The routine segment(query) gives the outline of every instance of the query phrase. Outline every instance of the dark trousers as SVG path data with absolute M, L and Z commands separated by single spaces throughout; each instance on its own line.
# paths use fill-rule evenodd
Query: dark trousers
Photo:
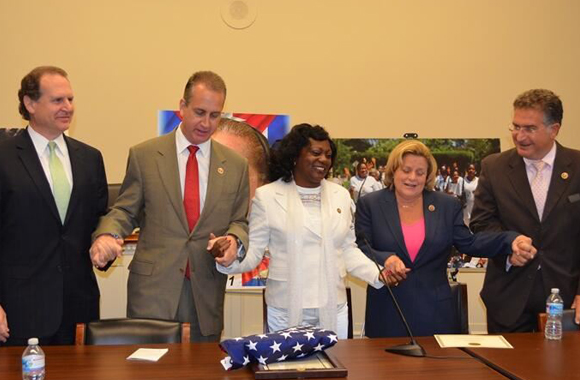
M 190 280 L 184 278 L 179 304 L 175 319 L 181 322 L 186 322 L 190 323 L 190 342 L 219 342 L 221 334 L 211 335 L 206 336 L 202 334 L 197 314 L 196 307 L 191 288 Z
M 63 289 L 63 307 L 61 323 L 57 330 L 52 334 L 48 336 L 41 336 L 15 337 L 11 336 L 4 345 L 9 346 L 28 346 L 28 339 L 34 337 L 39 338 L 39 345 L 71 345 L 75 344 L 76 324 L 77 321 L 74 312 L 79 306 L 74 300 L 71 293 L 73 288 L 76 284 L 72 283 L 69 276 L 65 275 L 64 280 L 65 281 Z M 98 298 L 97 301 L 97 309 L 95 319 L 97 319 L 99 315 L 98 304 Z M 8 317 L 9 328 L 10 326 L 10 316 L 6 316 Z
M 39 337 L 39 345 L 43 346 L 52 345 L 73 345 L 75 342 L 75 337 L 76 323 L 63 321 L 56 332 L 52 335 L 47 337 Z M 33 337 L 33 336 L 25 338 L 9 337 L 6 343 L 0 345 L 11 346 L 28 346 L 28 339 Z
M 537 321 L 537 315 L 540 313 L 545 312 L 547 295 L 545 292 L 541 269 L 536 272 L 532 290 L 527 301 L 523 312 L 513 324 L 506 326 L 496 322 L 491 318 L 489 312 L 487 315 L 487 328 L 489 334 L 494 334 L 512 332 L 538 332 Z

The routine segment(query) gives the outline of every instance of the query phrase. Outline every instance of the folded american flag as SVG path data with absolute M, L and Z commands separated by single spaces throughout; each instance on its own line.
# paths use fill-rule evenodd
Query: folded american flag
M 314 353 L 319 352 L 336 344 L 338 339 L 334 332 L 310 326 L 301 326 L 289 328 L 272 333 L 255 335 L 226 340 L 220 343 L 220 348 L 230 356 L 220 360 L 225 370 L 231 370 L 240 368 L 252 362 L 256 362 L 261 364 L 265 364 L 306 357 Z

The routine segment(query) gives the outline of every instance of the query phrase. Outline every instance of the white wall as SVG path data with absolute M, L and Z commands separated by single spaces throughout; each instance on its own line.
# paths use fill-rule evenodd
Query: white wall
M 233 30 L 223 23 L 220 14 L 221 1 L 215 0 L 0 0 L 0 51 L 3 59 L 0 74 L 0 126 L 25 126 L 17 111 L 19 80 L 34 66 L 45 64 L 60 65 L 68 71 L 76 95 L 77 112 L 71 135 L 99 148 L 104 154 L 109 182 L 121 182 L 129 146 L 156 135 L 156 113 L 158 109 L 176 109 L 187 78 L 194 70 L 211 69 L 223 75 L 229 87 L 226 110 L 291 114 L 293 123 L 304 121 L 323 124 L 334 137 L 400 137 L 404 132 L 415 131 L 422 137 L 501 137 L 504 150 L 511 145 L 506 127 L 510 120 L 511 104 L 516 95 L 529 88 L 547 87 L 561 95 L 566 110 L 560 141 L 566 145 L 580 149 L 580 135 L 572 132 L 580 122 L 580 24 L 580 2 L 576 0 L 488 0 L 482 1 L 452 0 L 257 0 L 257 19 L 249 29 Z

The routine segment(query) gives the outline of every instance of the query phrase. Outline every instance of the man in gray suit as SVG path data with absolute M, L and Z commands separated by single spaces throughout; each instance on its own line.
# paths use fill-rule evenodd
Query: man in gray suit
M 543 89 L 533 89 L 525 92 L 515 99 L 512 124 L 510 128 L 515 148 L 502 153 L 489 156 L 483 161 L 470 226 L 475 231 L 490 231 L 513 230 L 531 237 L 538 252 L 526 265 L 520 267 L 512 266 L 530 259 L 521 255 L 499 256 L 489 261 L 481 296 L 487 308 L 488 333 L 536 331 L 536 314 L 544 311 L 546 299 L 553 287 L 559 288 L 566 308 L 576 308 L 576 324 L 580 319 L 580 152 L 563 146 L 555 141 L 562 124 L 563 109 L 561 99 L 551 91 Z
M 195 73 L 188 81 L 180 105 L 182 124 L 170 134 L 152 139 L 131 148 L 125 177 L 117 200 L 111 211 L 101 219 L 94 236 L 95 240 L 91 249 L 91 258 L 95 266 L 102 267 L 121 254 L 122 238 L 130 234 L 136 226 L 140 227 L 139 239 L 134 257 L 129 267 L 127 316 L 132 317 L 156 318 L 191 323 L 191 340 L 198 342 L 219 340 L 223 325 L 223 304 L 227 277 L 217 272 L 212 256 L 207 253 L 209 240 L 216 236 L 223 236 L 221 246 L 227 247 L 224 260 L 237 254 L 240 245 L 247 246 L 248 236 L 247 215 L 249 200 L 247 161 L 230 149 L 211 139 L 219 123 L 226 95 L 226 84 L 217 74 L 208 71 Z

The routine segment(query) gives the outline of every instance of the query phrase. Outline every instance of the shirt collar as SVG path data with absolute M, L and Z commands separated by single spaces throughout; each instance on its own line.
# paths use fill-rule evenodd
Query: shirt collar
M 526 167 L 529 167 L 535 163 L 535 162 L 542 161 L 547 164 L 550 168 L 553 168 L 554 163 L 556 154 L 556 148 L 557 144 L 555 142 L 550 150 L 542 159 L 538 160 L 530 160 L 532 159 L 523 158 L 523 159 L 525 163 Z
M 49 140 L 39 133 L 35 131 L 32 127 L 28 126 L 27 130 L 30 136 L 34 146 L 39 156 L 43 155 L 47 148 Z M 64 139 L 63 134 L 60 134 L 57 138 L 53 140 L 56 145 L 58 150 L 63 154 L 67 151 L 66 143 Z
M 178 154 L 182 154 L 191 145 L 196 145 L 191 143 L 187 139 L 183 133 L 181 129 L 181 124 L 177 127 L 176 134 L 176 145 Z M 206 141 L 202 143 L 197 145 L 199 149 L 199 151 L 203 157 L 208 157 L 210 153 L 211 143 L 211 138 Z

